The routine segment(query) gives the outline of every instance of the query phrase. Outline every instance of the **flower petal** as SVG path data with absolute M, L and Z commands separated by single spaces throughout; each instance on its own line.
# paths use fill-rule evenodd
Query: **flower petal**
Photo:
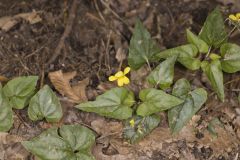
M 130 67 L 126 67 L 124 70 L 124 75 L 125 75 L 130 72 L 131 68 Z
M 116 73 L 115 76 L 117 78 L 123 77 L 124 75 L 125 74 L 121 71 L 120 71 Z
M 240 17 L 240 13 L 237 13 L 236 16 L 236 17 L 239 21 Z
M 119 85 L 120 87 L 124 85 L 124 80 L 123 79 L 125 78 L 120 78 L 118 79 L 117 80 L 118 87 Z
M 238 20 L 237 19 L 237 17 L 235 15 L 231 14 L 230 16 L 229 14 L 229 19 L 233 20 L 234 21 Z
M 117 77 L 113 76 L 111 76 L 107 79 L 109 79 L 109 81 L 113 81 L 117 80 Z
M 129 78 L 125 76 L 122 78 L 121 78 L 124 84 L 129 84 L 130 82 Z

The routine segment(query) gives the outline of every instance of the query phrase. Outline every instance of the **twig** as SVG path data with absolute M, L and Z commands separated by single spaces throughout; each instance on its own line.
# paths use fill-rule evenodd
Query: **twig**
M 129 26 L 129 24 L 122 19 L 108 4 L 103 0 L 100 0 L 100 1 L 113 15 L 124 24 L 125 24 L 130 32 L 133 32 L 133 28 Z
M 30 127 L 31 129 L 31 126 L 27 124 L 19 114 L 14 110 L 13 110 L 15 114 L 16 114 L 19 119 L 24 125 L 25 126 L 29 129 Z
M 76 12 L 78 7 L 79 1 L 80 0 L 73 0 L 73 2 L 71 6 L 68 22 L 67 23 L 63 34 L 59 41 L 59 42 L 52 56 L 47 63 L 47 65 L 48 65 L 55 61 L 57 57 L 61 54 L 61 52 L 65 45 L 65 43 L 64 43 L 66 38 L 68 37 L 71 32 L 75 17 L 76 17 Z

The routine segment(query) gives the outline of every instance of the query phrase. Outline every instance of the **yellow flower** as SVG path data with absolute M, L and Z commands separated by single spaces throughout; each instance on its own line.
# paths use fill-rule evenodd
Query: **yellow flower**
M 233 21 L 240 21 L 240 13 L 238 13 L 235 15 L 233 14 L 229 15 L 229 19 Z
M 135 126 L 135 122 L 134 119 L 131 119 L 129 122 L 130 126 L 133 128 Z
M 123 70 L 125 71 L 120 71 L 115 74 L 114 76 L 110 76 L 109 79 L 109 81 L 113 81 L 117 80 L 118 87 L 119 86 L 123 86 L 125 84 L 129 84 L 130 82 L 129 78 L 125 76 L 127 75 L 126 74 L 130 72 L 130 67 L 127 67 Z

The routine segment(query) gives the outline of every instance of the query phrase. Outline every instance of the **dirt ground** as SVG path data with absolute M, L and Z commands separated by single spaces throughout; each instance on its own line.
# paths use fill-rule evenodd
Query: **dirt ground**
M 0 76 L 11 78 L 24 75 L 40 75 L 39 87 L 45 84 L 51 85 L 48 76 L 49 72 L 60 70 L 67 72 L 77 71 L 77 75 L 71 83 L 89 78 L 89 82 L 85 90 L 87 98 L 91 100 L 101 93 L 114 86 L 107 81 L 108 76 L 116 72 L 121 67 L 127 66 L 126 57 L 121 64 L 116 54 L 119 50 L 123 55 L 127 55 L 129 43 L 136 19 L 141 19 L 159 45 L 162 49 L 174 47 L 186 43 L 185 31 L 187 27 L 196 33 L 199 32 L 209 12 L 213 10 L 216 6 L 220 6 L 221 11 L 225 17 L 230 13 L 240 12 L 240 2 L 236 0 L 109 0 L 62 0 L 0 0 Z M 44 130 L 54 125 L 69 124 L 82 124 L 94 130 L 97 135 L 96 142 L 93 153 L 97 160 L 197 160 L 240 160 L 240 105 L 237 99 L 240 83 L 237 79 L 240 73 L 225 75 L 225 85 L 226 99 L 224 103 L 219 102 L 214 94 L 210 94 L 207 102 L 204 106 L 186 127 L 176 136 L 172 136 L 169 131 L 165 114 L 161 112 L 163 119 L 160 125 L 152 133 L 139 143 L 132 145 L 125 142 L 122 137 L 122 124 L 118 121 L 101 117 L 91 113 L 82 112 L 72 107 L 75 105 L 59 94 L 64 110 L 64 117 L 59 124 L 50 124 L 44 121 L 32 122 L 28 118 L 26 109 L 14 111 L 14 127 L 6 134 L 0 134 L 0 160 L 7 160 L 34 160 L 33 156 L 24 149 L 19 142 L 24 139 L 28 139 L 40 134 Z M 203 87 L 212 93 L 210 86 L 200 72 L 190 72 L 178 64 L 175 70 L 175 80 L 184 77 L 191 81 L 194 86 Z M 206 129 L 209 122 L 214 118 L 218 118 L 223 123 L 223 127 L 217 128 L 218 137 L 214 138 Z M 240 33 L 232 33 L 232 41 L 239 44 L 240 40 Z M 142 73 L 136 72 L 132 79 L 148 74 L 143 71 Z M 142 84 L 137 83 L 135 92 Z M 20 14 L 29 13 L 25 17 Z M 7 25 L 1 25 L 7 21 Z

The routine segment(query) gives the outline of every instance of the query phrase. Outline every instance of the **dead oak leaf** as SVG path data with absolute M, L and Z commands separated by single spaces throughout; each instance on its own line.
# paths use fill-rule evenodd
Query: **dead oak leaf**
M 68 97 L 71 102 L 78 103 L 83 102 L 88 100 L 85 89 L 89 83 L 89 79 L 87 78 L 81 81 L 74 85 L 70 85 L 70 80 L 74 78 L 76 76 L 76 72 L 71 72 L 63 73 L 62 70 L 58 70 L 60 71 L 50 72 L 48 75 L 50 80 L 54 86 L 57 91 L 62 95 Z

